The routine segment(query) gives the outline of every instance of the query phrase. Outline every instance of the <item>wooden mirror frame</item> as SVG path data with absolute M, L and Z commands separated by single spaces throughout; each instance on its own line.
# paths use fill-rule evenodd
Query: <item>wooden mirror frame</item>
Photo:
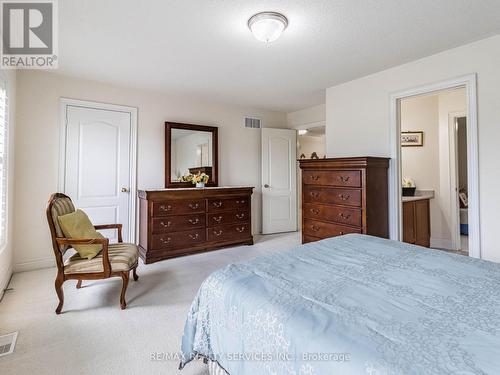
M 171 181 L 171 135 L 172 129 L 178 129 L 211 132 L 212 134 L 212 175 L 206 186 L 211 186 L 215 187 L 218 186 L 218 128 L 213 126 L 208 126 L 192 124 L 169 122 L 165 122 L 165 188 L 176 188 L 195 187 L 191 182 L 185 182 Z

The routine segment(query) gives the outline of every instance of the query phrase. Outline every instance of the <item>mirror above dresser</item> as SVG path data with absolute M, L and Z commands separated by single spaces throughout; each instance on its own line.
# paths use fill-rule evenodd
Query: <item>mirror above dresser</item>
M 191 176 L 204 173 L 209 176 L 206 186 L 218 186 L 218 127 L 181 123 L 165 122 L 165 187 L 169 188 L 182 187 L 192 187 Z

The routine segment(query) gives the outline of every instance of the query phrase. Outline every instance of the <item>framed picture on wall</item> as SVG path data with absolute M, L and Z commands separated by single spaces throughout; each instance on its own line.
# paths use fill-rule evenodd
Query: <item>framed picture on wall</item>
M 404 147 L 422 147 L 423 145 L 423 131 L 413 131 L 409 132 L 402 132 L 401 135 L 401 146 Z

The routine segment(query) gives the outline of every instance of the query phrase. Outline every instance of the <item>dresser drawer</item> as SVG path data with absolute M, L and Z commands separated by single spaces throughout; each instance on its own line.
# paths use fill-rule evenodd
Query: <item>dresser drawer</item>
M 221 242 L 234 240 L 241 239 L 248 239 L 251 235 L 251 227 L 250 223 L 243 223 L 245 224 L 240 224 L 221 226 L 213 227 L 207 229 L 208 235 L 208 241 L 213 242 Z
M 362 223 L 362 213 L 361 209 L 354 208 L 350 208 L 338 206 L 328 206 L 306 203 L 304 205 L 303 214 L 304 218 L 314 219 L 334 222 L 354 226 L 361 227 Z
M 309 219 L 304 219 L 304 226 L 303 230 L 305 235 L 310 236 L 321 238 L 327 238 L 346 234 L 351 233 L 361 233 L 361 229 L 349 227 L 342 225 L 330 223 L 326 223 Z
M 196 229 L 180 232 L 171 233 L 163 234 L 157 234 L 152 236 L 152 248 L 155 249 L 167 248 L 184 247 L 188 248 L 191 244 L 194 245 L 198 245 L 203 243 L 206 239 L 206 229 Z
M 206 208 L 205 199 L 199 199 L 197 200 L 177 200 L 158 202 L 153 202 L 153 216 L 160 216 L 173 215 L 193 213 L 200 213 L 205 212 Z
M 250 197 L 245 196 L 243 197 L 239 197 L 216 199 L 208 199 L 207 203 L 208 205 L 208 212 L 215 212 L 231 210 L 250 210 Z
M 307 170 L 302 172 L 303 183 L 307 185 L 323 185 L 327 186 L 350 187 L 361 187 L 361 171 L 349 171 L 337 170 L 339 171 L 321 170 L 316 171 L 314 170 Z
M 229 224 L 240 223 L 248 222 L 250 218 L 250 214 L 249 211 L 243 211 L 240 210 L 236 211 L 229 211 L 217 213 L 208 214 L 207 219 L 208 221 L 206 226 L 210 227 Z
M 315 203 L 336 204 L 361 207 L 361 190 L 353 189 L 329 188 L 316 187 L 308 186 L 304 186 L 303 192 L 304 196 L 304 203 Z
M 199 214 L 192 214 L 176 216 L 168 216 L 156 218 L 153 218 L 153 234 L 161 233 L 165 233 L 183 231 L 193 228 L 205 228 L 206 216 L 204 212 Z

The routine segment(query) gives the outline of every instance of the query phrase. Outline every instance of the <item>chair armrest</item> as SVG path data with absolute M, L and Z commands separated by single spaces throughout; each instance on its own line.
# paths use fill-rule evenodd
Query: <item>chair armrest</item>
M 118 233 L 118 242 L 121 243 L 123 242 L 122 235 L 122 224 L 104 224 L 100 225 L 96 225 L 93 227 L 97 230 L 110 229 L 117 229 Z
M 106 277 L 110 277 L 111 271 L 111 266 L 108 253 L 109 239 L 107 238 L 60 238 L 62 237 L 56 238 L 57 245 L 102 245 L 103 272 Z

